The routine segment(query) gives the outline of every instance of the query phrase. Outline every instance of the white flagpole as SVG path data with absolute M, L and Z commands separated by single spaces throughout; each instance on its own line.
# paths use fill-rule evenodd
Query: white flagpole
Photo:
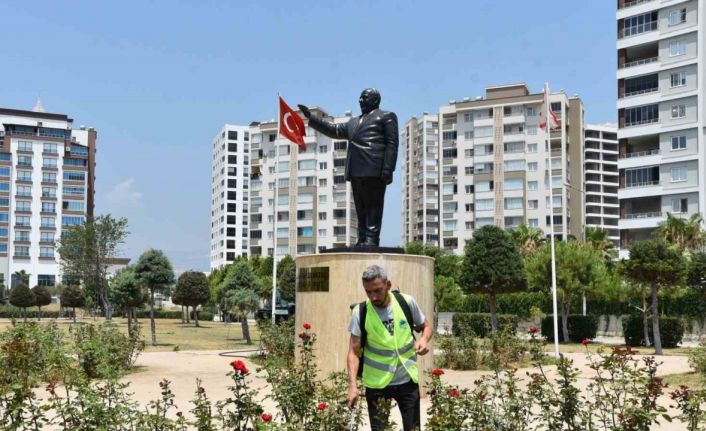
M 278 146 L 279 146 L 276 139 L 274 142 L 275 149 L 274 164 L 274 169 L 275 173 L 274 178 L 273 220 L 273 254 L 272 252 L 273 262 L 272 289 L 271 302 L 271 314 L 272 324 L 276 323 L 276 316 L 275 312 L 276 308 L 277 271 L 277 262 L 276 258 L 277 250 L 277 203 L 278 195 Z M 278 110 L 278 123 L 277 134 L 278 138 L 281 128 L 281 118 L 280 99 L 281 97 L 278 91 L 278 98 L 277 102 Z
M 550 236 L 551 258 L 552 295 L 553 307 L 554 344 L 555 348 L 555 357 L 559 358 L 560 354 L 559 346 L 558 315 L 556 275 L 555 241 L 554 218 L 553 183 L 551 137 L 550 109 L 549 90 L 548 84 L 545 82 L 544 90 L 545 96 L 545 123 L 549 155 L 549 178 L 550 200 Z

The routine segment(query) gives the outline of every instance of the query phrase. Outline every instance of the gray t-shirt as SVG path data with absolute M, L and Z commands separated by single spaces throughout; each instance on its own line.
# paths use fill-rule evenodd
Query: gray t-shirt
M 392 301 L 390 301 L 387 307 L 381 308 L 374 306 L 372 307 L 377 313 L 383 323 L 390 334 L 392 334 L 394 325 Z M 407 301 L 412 315 L 415 327 L 421 326 L 425 320 L 425 316 L 419 307 L 415 299 L 410 296 L 406 296 Z M 361 336 L 361 332 L 359 314 L 359 303 L 353 309 L 348 327 L 348 331 L 355 336 Z M 397 385 L 407 383 L 410 379 L 403 364 L 399 363 L 390 385 Z

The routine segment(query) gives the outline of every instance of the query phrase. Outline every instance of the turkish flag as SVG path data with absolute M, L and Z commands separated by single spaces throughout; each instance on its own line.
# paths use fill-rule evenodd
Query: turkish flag
M 279 127 L 279 134 L 297 144 L 301 150 L 305 150 L 306 146 L 304 142 L 305 130 L 304 122 L 298 114 L 287 105 L 283 99 L 279 97 L 280 110 Z

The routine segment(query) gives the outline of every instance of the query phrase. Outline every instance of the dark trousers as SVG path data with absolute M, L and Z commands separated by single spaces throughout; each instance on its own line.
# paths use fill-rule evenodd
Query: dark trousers
M 383 216 L 384 198 L 386 187 L 385 181 L 380 178 L 372 177 L 352 177 L 350 178 L 358 222 L 358 239 L 357 244 L 375 245 L 379 245 L 381 226 Z
M 388 399 L 394 399 L 398 405 L 402 418 L 404 431 L 421 430 L 420 409 L 420 394 L 418 385 L 411 380 L 405 384 L 390 386 L 380 389 L 376 389 L 366 388 L 365 394 L 369 415 L 370 422 L 372 431 L 382 431 L 377 403 L 381 398 Z

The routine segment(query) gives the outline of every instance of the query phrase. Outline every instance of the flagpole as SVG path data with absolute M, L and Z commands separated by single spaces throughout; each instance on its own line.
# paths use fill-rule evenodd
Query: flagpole
M 272 287 L 271 302 L 271 315 L 272 323 L 276 324 L 276 300 L 277 278 L 277 262 L 276 258 L 277 250 L 277 221 L 278 177 L 278 144 L 276 139 L 274 142 L 275 149 L 274 164 L 274 188 L 273 211 L 273 251 L 272 255 L 273 261 Z M 278 110 L 278 129 L 278 138 L 281 128 L 280 120 L 281 122 L 281 96 L 278 91 L 278 98 L 277 102 Z
M 551 259 L 552 296 L 553 306 L 553 315 L 554 337 L 555 355 L 556 359 L 560 357 L 559 343 L 557 293 L 556 278 L 555 236 L 554 223 L 553 183 L 551 137 L 550 109 L 549 90 L 548 83 L 545 82 L 544 90 L 545 96 L 545 123 L 549 155 L 549 178 L 550 200 L 550 237 Z

